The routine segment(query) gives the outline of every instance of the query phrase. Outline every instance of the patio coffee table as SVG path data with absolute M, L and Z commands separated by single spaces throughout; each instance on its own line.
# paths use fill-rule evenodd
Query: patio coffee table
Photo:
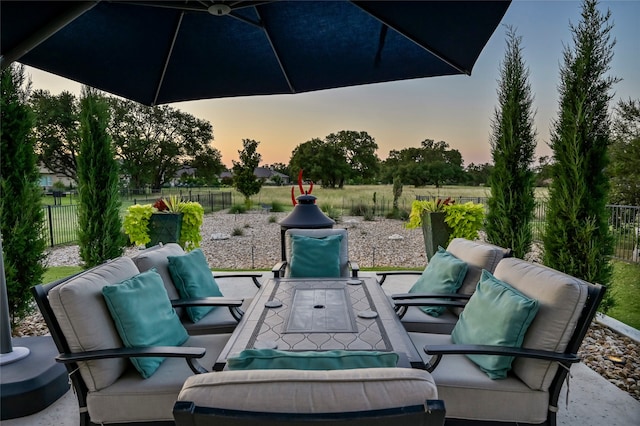
M 424 368 L 424 363 L 401 323 L 388 297 L 374 278 L 368 277 L 353 278 L 272 278 L 262 286 L 215 363 L 214 370 L 219 371 L 225 368 L 227 358 L 247 349 L 256 348 L 269 348 L 289 351 L 364 350 L 397 352 L 400 357 L 398 366 L 417 368 Z

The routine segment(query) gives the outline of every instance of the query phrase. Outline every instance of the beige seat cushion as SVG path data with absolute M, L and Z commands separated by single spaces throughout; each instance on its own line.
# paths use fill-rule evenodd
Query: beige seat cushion
M 185 317 L 182 323 L 185 328 L 190 335 L 199 335 L 215 333 L 231 333 L 237 327 L 238 322 L 231 314 L 227 307 L 221 306 L 223 307 L 217 307 L 211 311 L 196 323 Z M 245 298 L 241 307 L 241 308 L 245 313 L 253 299 L 251 298 Z
M 137 371 L 131 367 L 114 383 L 110 386 L 94 392 L 89 392 L 87 398 L 89 414 L 93 423 L 110 423 L 173 421 L 172 408 L 186 379 L 194 374 L 190 369 L 184 358 L 167 358 L 150 378 L 144 380 Z M 197 361 L 204 367 L 210 370 L 229 338 L 231 334 L 218 334 L 203 336 L 193 336 L 182 346 L 203 347 L 207 349 L 205 356 Z
M 444 355 L 432 375 L 438 389 L 439 398 L 445 401 L 448 418 L 483 420 L 488 421 L 516 422 L 538 424 L 546 421 L 549 396 L 548 392 L 531 389 L 517 377 L 510 373 L 505 380 L 492 380 L 464 355 Z M 426 362 L 431 358 L 421 349 L 426 345 L 448 345 L 452 343 L 449 335 L 418 333 L 410 333 L 411 339 Z
M 436 317 L 427 314 L 415 306 L 410 306 L 402 319 L 402 323 L 405 329 L 410 332 L 424 332 L 442 334 L 450 334 L 458 320 L 458 316 L 449 310 L 444 310 L 440 316 Z
M 186 254 L 180 245 L 175 243 L 168 243 L 161 246 L 154 246 L 139 252 L 133 259 L 133 260 L 140 272 L 144 272 L 154 267 L 161 276 L 170 299 L 180 299 L 180 296 L 174 284 L 168 268 L 168 256 L 178 256 Z M 178 315 L 183 315 L 179 311 Z
M 469 267 L 467 273 L 458 293 L 463 294 L 473 294 L 480 278 L 482 268 L 492 273 L 502 258 L 503 259 L 508 250 L 491 244 L 459 238 L 455 238 L 449 244 L 446 249 L 450 253 L 467 263 Z
M 107 307 L 101 291 L 104 286 L 121 282 L 138 274 L 138 270 L 130 258 L 126 257 L 121 257 L 85 272 L 52 289 L 49 293 L 49 302 L 72 353 L 123 347 L 123 345 Z M 129 364 L 127 360 L 121 359 L 106 359 L 78 363 L 80 372 L 89 390 L 94 391 L 110 385 L 123 373 Z
M 290 277 L 290 271 L 289 264 L 292 257 L 292 245 L 290 235 L 298 235 L 315 238 L 320 238 L 332 235 L 342 235 L 339 258 L 340 260 L 340 273 L 341 277 L 350 277 L 349 265 L 348 233 L 346 229 L 340 228 L 316 229 L 303 229 L 294 228 L 286 230 L 285 234 L 285 254 L 287 262 L 288 262 L 284 277 Z
M 372 368 L 364 369 L 317 371 L 293 370 L 262 370 L 226 371 L 193 376 L 186 381 L 178 399 L 182 401 L 192 401 L 198 406 L 250 411 L 297 413 L 322 412 L 347 412 L 378 409 L 419 404 L 423 405 L 426 399 L 438 399 L 438 392 L 430 374 L 422 370 L 399 368 Z
M 540 308 L 526 334 L 522 346 L 527 348 L 560 352 L 564 352 L 573 333 L 587 299 L 588 291 L 586 283 L 576 278 L 538 264 L 534 264 L 515 258 L 509 258 L 501 261 L 494 273 L 495 277 L 506 282 L 527 296 L 538 300 Z M 518 376 L 533 389 L 548 390 L 558 367 L 556 363 L 540 360 L 522 358 L 514 360 L 512 367 L 514 373 Z

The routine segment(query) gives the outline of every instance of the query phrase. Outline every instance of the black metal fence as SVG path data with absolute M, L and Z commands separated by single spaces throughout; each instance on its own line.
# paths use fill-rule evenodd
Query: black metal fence
M 640 207 L 636 206 L 612 205 L 607 205 L 610 214 L 609 223 L 615 242 L 613 258 L 620 260 L 631 262 L 640 263 Z M 533 240 L 541 243 L 546 221 L 547 200 L 537 200 L 532 225 Z M 482 204 L 487 207 L 487 197 L 450 197 L 458 203 L 472 202 Z M 416 199 L 423 200 L 433 200 L 438 197 L 432 196 L 416 196 Z
M 635 206 L 609 205 L 610 218 L 609 222 L 615 241 L 614 258 L 630 262 L 640 263 L 640 207 Z M 75 243 L 78 239 L 77 226 L 77 205 L 50 205 L 43 207 L 45 211 L 45 222 L 43 230 L 50 246 Z M 227 208 L 232 205 L 232 192 L 216 192 L 192 194 L 188 191 L 184 191 L 180 196 L 183 201 L 198 201 L 207 213 Z M 545 224 L 547 203 L 543 200 L 538 200 L 534 214 L 532 228 L 534 241 L 541 242 Z M 368 207 L 375 216 L 383 216 L 392 210 L 392 200 L 381 198 L 374 206 L 369 200 Z M 487 197 L 453 197 L 458 203 L 471 202 L 487 205 Z M 344 200 L 342 207 L 343 215 L 347 210 L 356 211 L 363 202 Z M 138 198 L 133 200 L 133 204 L 142 204 L 153 203 L 159 198 L 156 194 L 149 198 Z M 416 196 L 417 199 L 434 199 L 437 197 L 423 196 Z M 403 204 L 398 207 L 407 211 L 410 207 Z
M 78 241 L 78 204 L 71 204 L 69 205 L 48 205 L 43 207 L 44 213 L 44 222 L 42 230 L 46 239 L 48 244 L 52 247 L 57 245 L 70 244 Z M 200 193 L 196 194 L 187 193 L 177 195 L 184 201 L 195 201 L 201 204 L 206 213 L 208 213 L 228 208 L 232 205 L 232 196 L 231 192 Z M 157 195 L 152 198 L 134 199 L 132 204 L 144 204 L 153 203 L 158 199 Z

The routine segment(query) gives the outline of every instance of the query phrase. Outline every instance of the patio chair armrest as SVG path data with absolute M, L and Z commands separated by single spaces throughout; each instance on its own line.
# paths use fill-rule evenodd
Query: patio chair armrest
M 74 363 L 78 362 L 102 359 L 119 358 L 146 357 L 162 357 L 185 358 L 191 369 L 195 374 L 207 373 L 207 370 L 198 363 L 196 359 L 204 356 L 206 352 L 206 348 L 194 347 L 172 346 L 156 346 L 152 347 L 125 347 L 101 350 L 72 353 L 63 353 L 56 356 L 55 361 L 62 363 Z
M 281 278 L 284 276 L 284 272 L 287 264 L 287 261 L 280 261 L 272 268 L 272 272 L 274 276 L 274 278 Z
M 440 361 L 441 355 L 454 354 L 462 354 L 466 355 L 470 354 L 481 355 L 498 355 L 539 359 L 558 362 L 564 365 L 580 362 L 581 359 L 576 354 L 570 353 L 565 353 L 514 347 L 508 347 L 489 345 L 476 345 L 455 344 L 451 345 L 424 345 L 423 350 L 426 354 L 435 356 L 435 360 L 427 365 L 427 371 L 431 372 L 436 368 Z
M 466 305 L 466 302 L 455 301 L 449 300 L 440 299 L 414 299 L 393 301 L 396 307 L 400 307 L 407 306 L 405 307 L 416 306 L 438 306 L 454 308 L 458 307 L 463 309 Z
M 399 293 L 397 294 L 392 294 L 391 297 L 394 301 L 397 300 L 425 299 L 440 299 L 445 298 L 449 299 L 468 300 L 472 295 L 455 293 L 451 294 L 427 293 Z
M 223 297 L 206 297 L 202 298 L 198 298 L 178 299 L 171 300 L 172 307 L 176 308 L 177 307 L 206 306 L 218 306 L 239 307 L 243 305 L 244 299 L 235 299 Z
M 351 271 L 351 276 L 354 277 L 358 277 L 358 274 L 360 269 L 358 263 L 352 261 L 348 261 L 348 264 Z
M 261 284 L 258 280 L 258 278 L 260 278 L 264 275 L 261 273 L 241 273 L 243 274 L 214 275 L 215 280 L 216 279 L 233 278 L 251 278 L 253 283 L 257 288 L 261 288 Z
M 382 285 L 385 281 L 387 277 L 387 276 L 394 275 L 421 275 L 423 271 L 390 271 L 386 272 L 380 272 L 376 273 L 376 275 L 382 277 L 378 282 L 379 285 Z

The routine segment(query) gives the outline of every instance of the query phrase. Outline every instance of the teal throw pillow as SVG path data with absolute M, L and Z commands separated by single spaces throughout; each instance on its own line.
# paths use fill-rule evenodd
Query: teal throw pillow
M 290 277 L 340 277 L 340 246 L 343 235 L 333 235 L 320 238 L 316 238 L 299 235 L 291 235 L 291 252 Z
M 171 304 L 160 275 L 154 268 L 114 285 L 107 285 L 101 289 L 106 303 L 121 338 L 126 347 L 175 346 L 180 346 L 188 339 L 188 335 Z M 164 360 L 164 357 L 141 357 L 130 359 L 143 378 L 150 378 Z
M 181 298 L 186 299 L 190 298 L 221 297 L 223 296 L 217 284 L 209 267 L 206 259 L 201 249 L 197 248 L 184 255 L 176 256 L 168 256 L 168 268 L 174 283 L 179 293 Z M 193 323 L 197 322 L 210 312 L 214 307 L 206 306 L 186 307 L 187 314 Z
M 467 273 L 468 267 L 467 263 L 459 259 L 441 247 L 439 247 L 438 251 L 430 260 L 427 266 L 418 280 L 408 292 L 411 293 L 455 294 L 461 286 Z M 419 308 L 424 312 L 435 317 L 440 316 L 446 308 L 439 306 L 425 306 Z
M 451 338 L 454 343 L 463 344 L 495 345 L 509 347 L 521 347 L 527 330 L 537 313 L 540 305 L 537 300 L 529 298 L 508 284 L 496 278 L 484 269 L 475 292 L 469 300 L 461 314 L 451 334 Z M 501 379 L 506 377 L 513 360 L 512 356 L 484 355 L 466 355 L 474 362 L 492 379 Z
M 227 358 L 227 365 L 230 370 L 277 369 L 318 370 L 327 370 L 371 368 L 396 367 L 399 357 L 396 353 L 390 352 L 368 351 L 350 351 L 342 350 L 292 352 L 269 349 L 248 349 L 242 351 L 238 356 Z

